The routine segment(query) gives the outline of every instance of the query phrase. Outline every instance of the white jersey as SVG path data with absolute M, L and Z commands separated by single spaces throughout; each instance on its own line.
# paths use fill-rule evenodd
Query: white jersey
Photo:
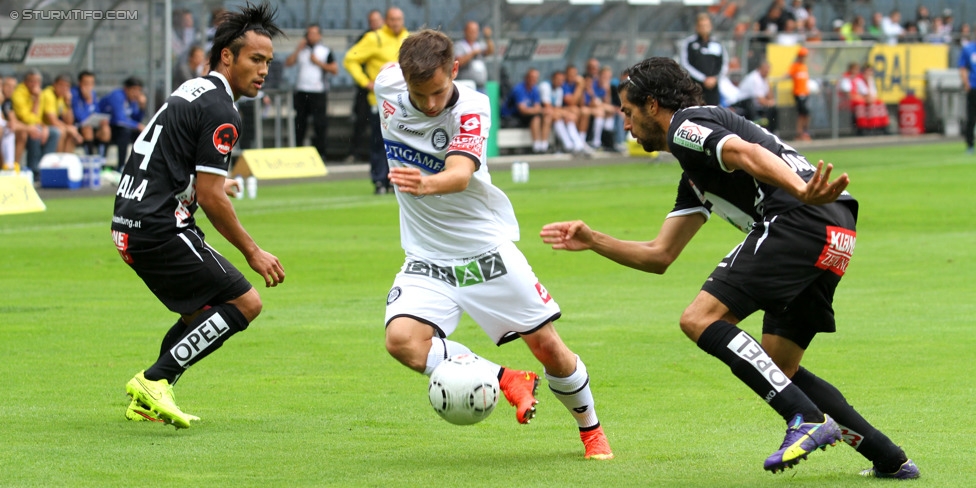
M 398 64 L 391 64 L 379 73 L 374 84 L 387 159 L 390 167 L 416 167 L 426 174 L 435 174 L 444 170 L 446 157 L 457 155 L 470 157 L 477 167 L 465 191 L 450 194 L 419 196 L 396 192 L 400 208 L 401 245 L 408 255 L 433 259 L 446 259 L 472 257 L 491 250 L 503 243 L 519 240 L 519 229 L 512 206 L 507 196 L 491 183 L 486 162 L 486 142 L 490 127 L 490 106 L 487 96 L 469 88 L 455 84 L 455 94 L 443 112 L 430 118 L 410 103 L 406 82 Z

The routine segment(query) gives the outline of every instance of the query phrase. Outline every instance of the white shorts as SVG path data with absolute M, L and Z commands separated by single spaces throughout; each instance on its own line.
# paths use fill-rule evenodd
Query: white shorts
M 514 243 L 508 242 L 479 256 L 464 259 L 444 260 L 423 259 L 408 255 L 387 297 L 385 324 L 398 317 L 409 317 L 431 325 L 441 337 L 447 337 L 456 330 L 462 312 L 466 312 L 489 336 L 498 345 L 517 339 L 520 334 L 527 334 L 560 317 L 560 308 L 534 274 L 530 265 Z

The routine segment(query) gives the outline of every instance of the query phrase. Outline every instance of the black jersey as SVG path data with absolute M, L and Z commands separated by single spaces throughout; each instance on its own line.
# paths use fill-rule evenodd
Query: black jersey
M 125 165 L 116 196 L 112 229 L 144 239 L 166 239 L 185 229 L 195 227 L 194 214 L 198 207 L 195 191 L 196 173 L 203 172 L 226 176 L 229 168 L 231 151 L 238 138 L 241 122 L 229 85 L 221 74 L 212 73 L 208 76 L 188 80 L 177 88 L 151 119 L 135 141 L 131 154 Z
M 707 215 L 714 212 L 744 232 L 749 232 L 755 222 L 760 222 L 765 217 L 784 213 L 804 204 L 781 188 L 759 181 L 745 171 L 728 171 L 721 160 L 721 148 L 733 136 L 760 145 L 774 154 L 806 182 L 812 177 L 816 168 L 794 149 L 761 127 L 726 109 L 717 107 L 691 107 L 679 110 L 673 115 L 667 137 L 669 148 L 683 170 L 674 208 L 669 216 L 701 212 Z M 856 217 L 858 202 L 845 190 L 838 200 L 849 206 Z

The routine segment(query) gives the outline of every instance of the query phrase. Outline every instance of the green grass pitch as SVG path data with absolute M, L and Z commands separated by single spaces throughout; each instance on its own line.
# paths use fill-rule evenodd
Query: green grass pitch
M 402 260 L 395 199 L 371 195 L 368 181 L 263 185 L 257 199 L 234 202 L 241 220 L 260 245 L 282 259 L 288 278 L 278 289 L 259 288 L 266 308 L 253 325 L 187 373 L 176 388 L 180 406 L 204 419 L 189 430 L 125 421 L 124 382 L 154 359 L 160 338 L 175 319 L 119 258 L 110 239 L 111 197 L 49 199 L 44 213 L 0 217 L 0 243 L 4 256 L 0 280 L 0 486 L 130 487 L 135 486 L 465 486 L 654 487 L 873 486 L 887 483 L 856 476 L 869 463 L 844 444 L 816 453 L 784 475 L 763 472 L 762 460 L 779 446 L 785 427 L 781 419 L 723 366 L 684 337 L 676 323 L 714 265 L 744 237 L 724 222 L 710 222 L 664 277 L 621 267 L 592 253 L 555 252 L 542 244 L 537 231 L 546 222 L 579 218 L 618 237 L 644 240 L 653 237 L 673 202 L 679 167 L 642 161 L 579 168 L 533 168 L 529 184 L 513 184 L 507 171 L 494 172 L 495 181 L 511 197 L 523 230 L 519 246 L 565 314 L 556 324 L 561 336 L 588 364 L 599 415 L 618 458 L 608 462 L 584 462 L 575 423 L 542 382 L 537 418 L 528 426 L 518 425 L 505 401 L 485 422 L 460 428 L 442 421 L 427 404 L 426 378 L 402 367 L 384 352 L 382 322 L 387 291 Z M 976 274 L 976 162 L 955 143 L 807 153 L 812 162 L 823 157 L 851 175 L 850 191 L 861 201 L 857 251 L 835 298 L 839 332 L 815 339 L 803 365 L 838 386 L 865 416 L 906 449 L 923 473 L 911 486 L 976 486 L 974 426 L 969 414 L 976 394 L 975 278 Z M 453 337 L 494 362 L 542 371 L 522 342 L 496 348 L 467 317 Z M 199 214 L 210 241 L 257 284 L 261 280 Z M 759 315 L 742 322 L 745 329 L 759 335 Z

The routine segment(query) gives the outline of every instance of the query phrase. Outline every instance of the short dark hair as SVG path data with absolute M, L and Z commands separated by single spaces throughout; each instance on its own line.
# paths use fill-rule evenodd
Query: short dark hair
M 229 48 L 236 59 L 244 43 L 244 37 L 248 31 L 253 31 L 258 34 L 272 39 L 283 34 L 281 30 L 274 22 L 277 12 L 276 8 L 272 9 L 269 3 L 265 2 L 256 6 L 249 2 L 237 12 L 224 12 L 219 19 L 210 54 L 209 67 L 215 70 L 220 64 L 221 53 L 223 49 Z
M 622 94 L 625 90 L 627 100 L 631 103 L 642 107 L 648 97 L 654 98 L 661 107 L 675 111 L 680 109 L 703 104 L 702 89 L 678 63 L 668 57 L 653 57 L 637 63 L 628 70 L 628 79 L 621 82 L 619 89 Z
M 83 78 L 90 76 L 90 77 L 94 78 L 95 74 L 91 71 L 87 70 L 83 70 L 78 74 L 77 79 L 78 83 L 80 84 Z
M 439 31 L 431 29 L 424 29 L 408 36 L 402 43 L 399 54 L 399 62 L 405 78 L 407 82 L 423 82 L 431 79 L 439 69 L 449 73 L 454 62 L 453 41 L 446 35 Z
M 130 76 L 123 81 L 123 85 L 125 88 L 140 87 L 144 86 L 143 80 L 138 77 L 134 76 Z

